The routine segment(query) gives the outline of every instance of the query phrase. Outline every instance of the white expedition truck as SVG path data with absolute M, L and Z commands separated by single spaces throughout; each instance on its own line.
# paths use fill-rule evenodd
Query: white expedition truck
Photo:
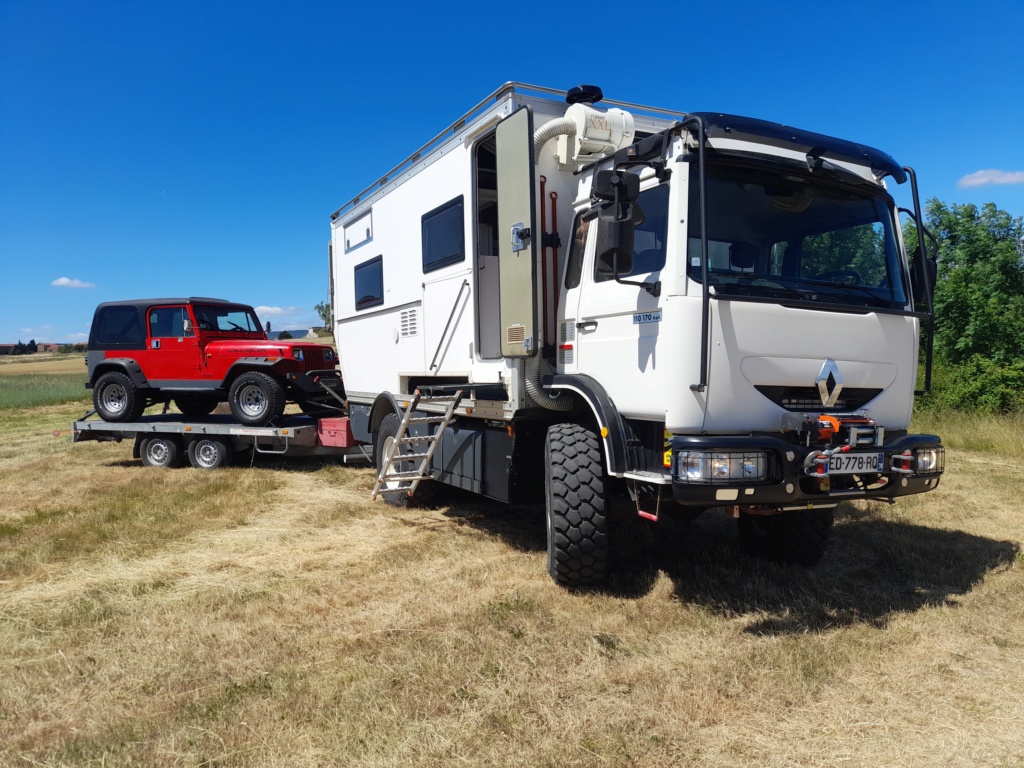
M 379 477 L 373 494 L 402 505 L 442 482 L 510 503 L 546 499 L 549 572 L 567 587 L 592 585 L 604 577 L 609 550 L 607 500 L 611 493 L 629 494 L 640 516 L 655 521 L 662 515 L 694 516 L 711 507 L 724 507 L 737 518 L 743 546 L 766 557 L 812 565 L 822 556 L 837 504 L 846 499 L 892 499 L 936 489 L 945 464 L 939 437 L 908 433 L 915 393 L 921 322 L 930 336 L 934 259 L 920 249 L 908 259 L 896 207 L 883 180 L 911 181 L 918 232 L 924 232 L 914 172 L 870 147 L 769 122 L 717 113 L 683 113 L 602 100 L 600 88 L 580 85 L 567 93 L 509 82 L 332 215 L 331 288 L 335 330 L 354 437 L 373 446 Z

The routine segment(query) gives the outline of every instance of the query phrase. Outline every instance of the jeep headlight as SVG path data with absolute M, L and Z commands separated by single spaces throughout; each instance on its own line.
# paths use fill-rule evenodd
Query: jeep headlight
M 333 350 L 327 348 L 324 352 L 324 360 L 329 362 L 334 360 L 334 356 Z
M 293 348 L 292 355 L 295 360 L 302 361 L 304 360 L 303 350 L 298 348 Z
M 716 484 L 764 482 L 768 477 L 768 456 L 766 451 L 679 451 L 676 455 L 676 476 L 679 481 L 690 484 Z

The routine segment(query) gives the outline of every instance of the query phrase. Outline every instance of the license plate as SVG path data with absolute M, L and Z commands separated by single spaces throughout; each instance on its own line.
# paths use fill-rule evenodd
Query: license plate
M 829 458 L 828 473 L 838 475 L 879 473 L 884 471 L 884 453 L 842 453 L 834 454 Z

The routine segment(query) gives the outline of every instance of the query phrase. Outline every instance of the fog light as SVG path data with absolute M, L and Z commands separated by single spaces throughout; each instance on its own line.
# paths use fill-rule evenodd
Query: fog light
M 706 483 L 720 485 L 745 482 L 750 483 L 767 481 L 768 455 L 766 451 L 678 451 L 676 462 L 676 474 L 679 481 L 692 484 Z
M 939 474 L 943 472 L 944 468 L 944 447 L 921 448 L 915 449 L 914 453 L 915 459 L 915 465 L 914 469 L 916 474 Z

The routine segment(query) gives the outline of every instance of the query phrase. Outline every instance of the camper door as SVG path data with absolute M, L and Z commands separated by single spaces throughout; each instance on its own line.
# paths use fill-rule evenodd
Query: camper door
M 524 106 L 500 123 L 496 130 L 499 246 L 501 354 L 506 357 L 529 357 L 537 353 L 537 340 L 535 335 L 536 305 L 535 242 L 539 236 L 533 221 L 534 205 L 533 122 L 531 109 Z

